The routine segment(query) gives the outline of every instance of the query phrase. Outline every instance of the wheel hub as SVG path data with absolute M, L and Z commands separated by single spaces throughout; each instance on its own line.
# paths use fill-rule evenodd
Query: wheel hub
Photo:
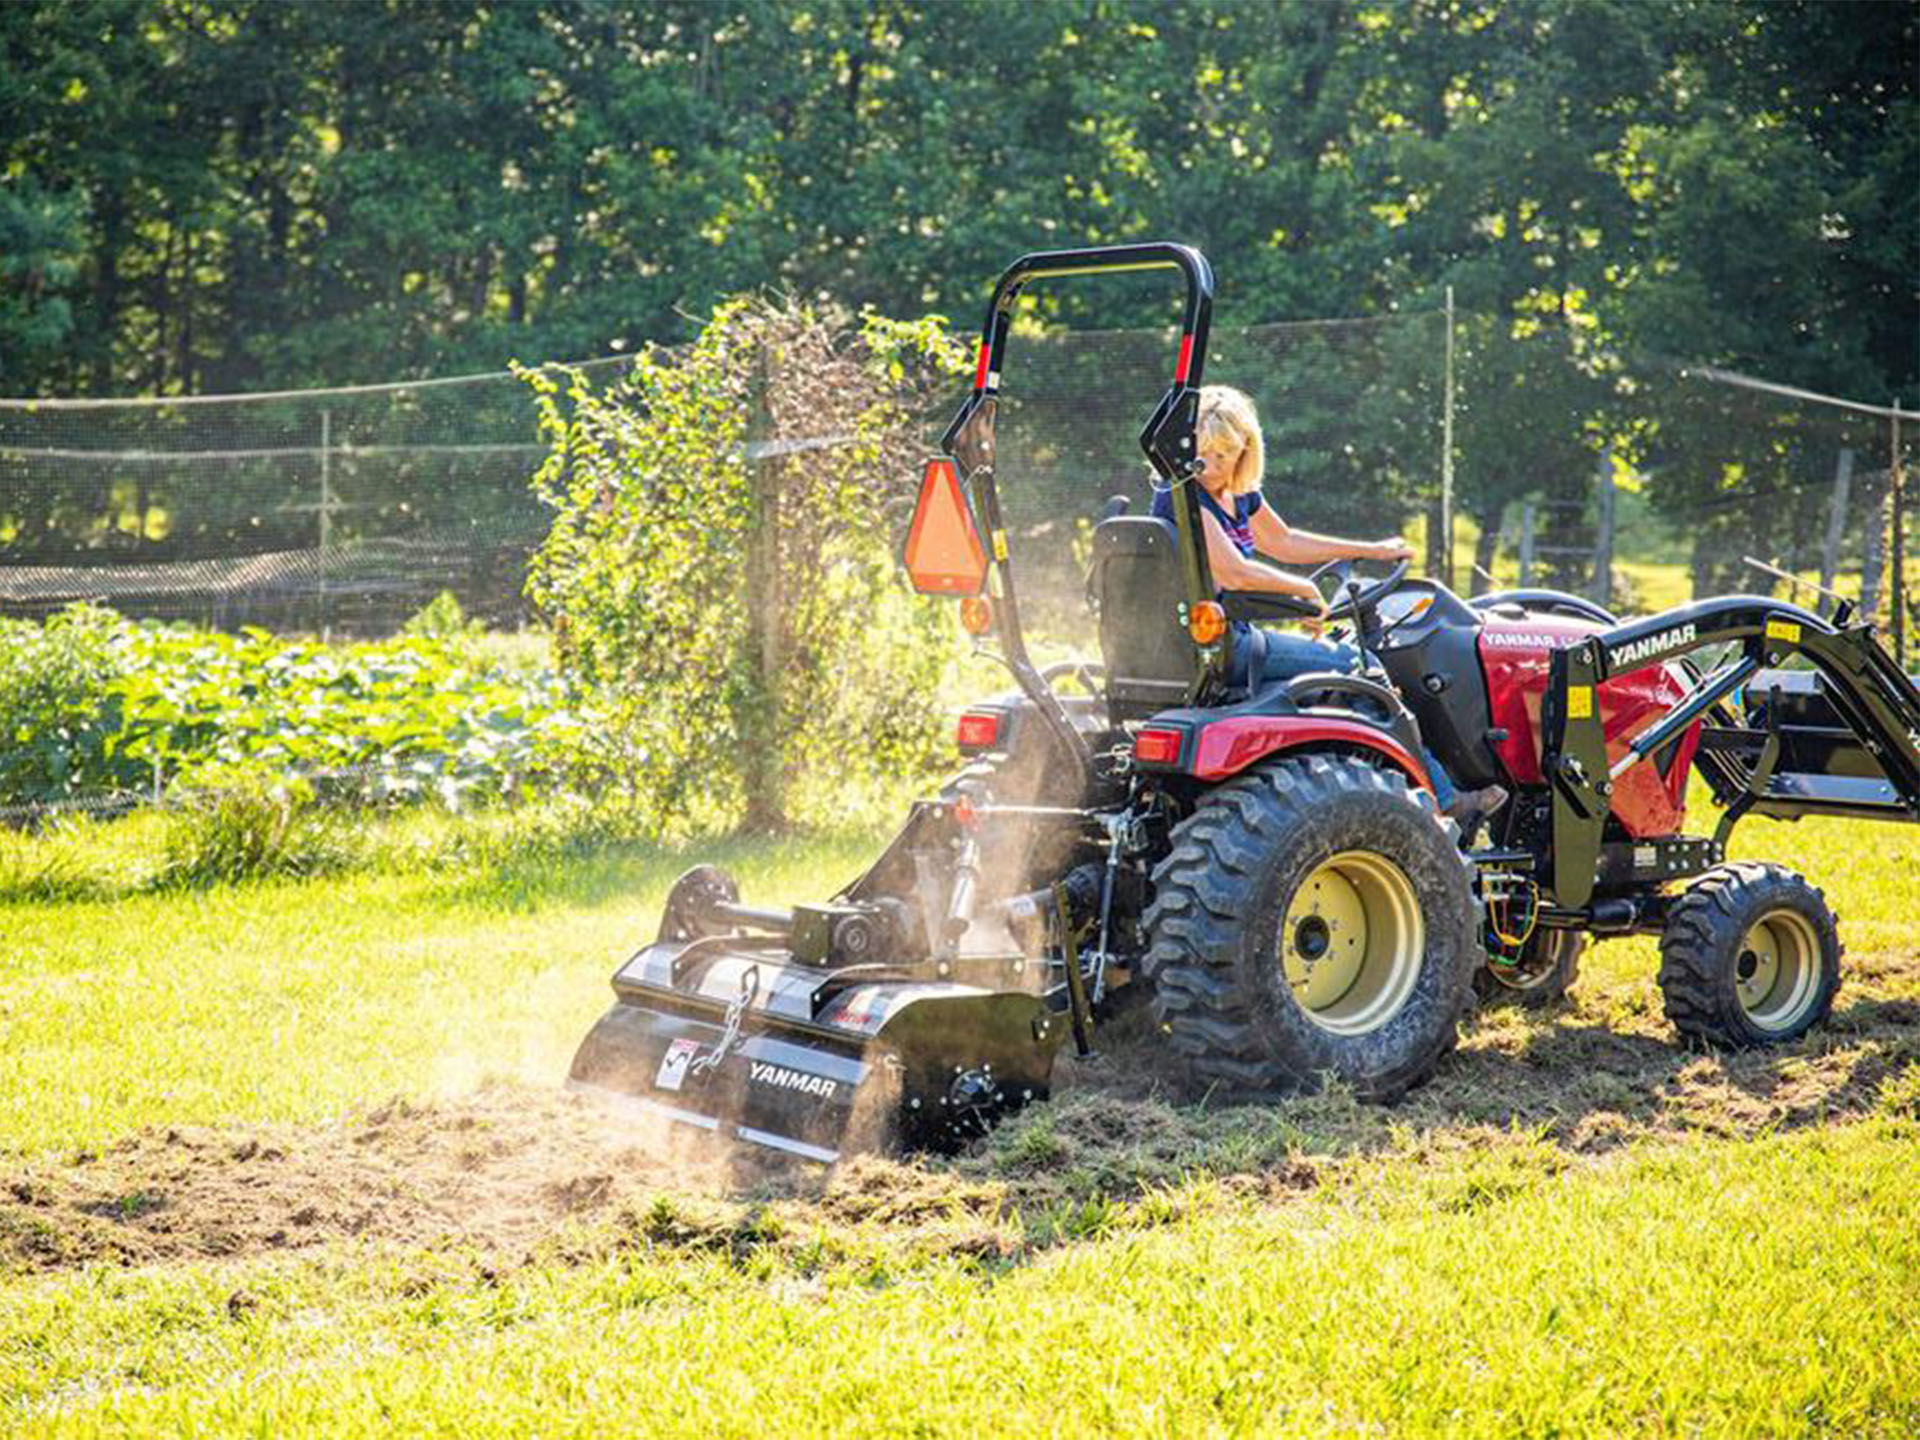
M 1734 968 L 1734 983 L 1737 1000 L 1750 1021 L 1762 1030 L 1788 1030 L 1805 1012 L 1819 989 L 1820 951 L 1817 937 L 1805 918 L 1792 910 L 1776 910 L 1760 917 L 1742 937 Z
M 1306 963 L 1313 964 L 1326 956 L 1332 945 L 1332 932 L 1329 923 L 1319 913 L 1312 913 L 1299 921 L 1294 931 L 1294 948 Z
M 1424 948 L 1424 925 L 1411 881 L 1397 864 L 1378 854 L 1350 850 L 1331 857 L 1307 874 L 1296 889 L 1280 927 L 1280 961 L 1283 977 L 1306 1017 L 1321 1028 L 1340 1035 L 1365 1034 L 1387 1023 L 1401 1008 L 1419 975 Z

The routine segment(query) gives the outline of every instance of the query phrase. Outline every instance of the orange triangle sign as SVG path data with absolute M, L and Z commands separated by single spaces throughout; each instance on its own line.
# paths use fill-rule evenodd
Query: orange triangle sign
M 951 459 L 939 457 L 928 460 L 904 551 L 904 561 L 913 587 L 921 594 L 978 595 L 986 574 L 986 559 Z

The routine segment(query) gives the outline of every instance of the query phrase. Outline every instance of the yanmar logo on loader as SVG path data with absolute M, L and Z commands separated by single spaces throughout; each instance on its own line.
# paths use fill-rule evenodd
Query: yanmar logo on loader
M 1545 632 L 1502 630 L 1489 628 L 1482 631 L 1481 640 L 1487 645 L 1497 647 L 1540 649 L 1552 649 L 1570 644 L 1579 637 Z
M 1691 622 L 1638 640 L 1614 647 L 1609 652 L 1609 663 L 1615 669 L 1641 663 L 1674 648 L 1683 646 L 1695 640 L 1698 627 Z
M 750 1077 L 753 1082 L 817 1097 L 824 1100 L 832 1098 L 838 1087 L 838 1083 L 819 1076 L 809 1075 L 767 1062 L 753 1062 L 750 1066 Z

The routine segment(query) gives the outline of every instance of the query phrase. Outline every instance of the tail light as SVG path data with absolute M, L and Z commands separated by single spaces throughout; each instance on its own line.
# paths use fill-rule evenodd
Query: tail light
M 956 733 L 956 743 L 963 752 L 991 749 L 999 739 L 1001 717 L 996 714 L 983 712 L 966 712 L 959 717 Z
M 1176 729 L 1149 727 L 1137 732 L 1134 741 L 1134 758 L 1138 763 L 1164 765 L 1177 763 L 1184 743 L 1184 732 Z

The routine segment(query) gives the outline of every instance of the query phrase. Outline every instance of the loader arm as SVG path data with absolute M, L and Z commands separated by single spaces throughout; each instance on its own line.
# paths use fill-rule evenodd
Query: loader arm
M 1805 609 L 1765 597 L 1737 596 L 1702 601 L 1610 628 L 1553 653 L 1543 712 L 1543 771 L 1551 788 L 1553 849 L 1550 886 L 1562 906 L 1579 907 L 1591 900 L 1614 779 L 1628 767 L 1657 753 L 1705 716 L 1723 722 L 1733 719 L 1723 702 L 1764 666 L 1777 666 L 1795 653 L 1807 657 L 1826 685 L 1826 698 L 1880 775 L 1836 774 L 1829 768 L 1782 770 L 1778 707 L 1770 707 L 1767 729 L 1719 723 L 1702 742 L 1700 767 L 1725 811 L 1716 840 L 1722 847 L 1735 821 L 1749 813 L 1785 818 L 1822 814 L 1912 822 L 1920 819 L 1920 691 L 1876 642 L 1870 624 L 1829 623 Z M 1699 679 L 1665 716 L 1632 740 L 1627 754 L 1609 763 L 1596 687 L 1608 679 L 1732 641 L 1742 645 L 1738 659 Z

